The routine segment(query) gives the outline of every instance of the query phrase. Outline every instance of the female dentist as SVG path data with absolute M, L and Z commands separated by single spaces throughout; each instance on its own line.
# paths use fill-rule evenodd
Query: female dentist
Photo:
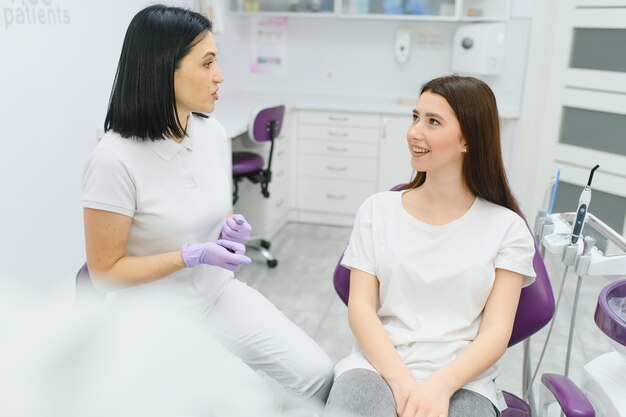
M 107 291 L 106 304 L 113 308 L 146 307 L 186 314 L 204 321 L 211 332 L 249 366 L 263 371 L 282 385 L 306 398 L 315 397 L 325 401 L 332 379 L 332 362 L 313 340 L 289 320 L 258 292 L 233 278 L 233 271 L 251 260 L 245 256 L 245 244 L 250 236 L 251 227 L 240 214 L 228 219 L 231 208 L 231 153 L 229 139 L 220 123 L 206 114 L 214 110 L 220 85 L 224 80 L 217 62 L 218 54 L 209 19 L 200 14 L 180 8 L 155 5 L 139 11 L 129 25 L 124 41 L 105 121 L 106 133 L 88 159 L 83 175 L 83 204 L 87 260 L 90 273 L 99 287 Z

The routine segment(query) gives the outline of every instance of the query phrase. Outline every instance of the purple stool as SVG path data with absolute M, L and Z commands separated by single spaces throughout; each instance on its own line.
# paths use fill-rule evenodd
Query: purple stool
M 262 196 L 269 198 L 270 194 L 268 188 L 272 178 L 271 166 L 275 139 L 280 135 L 285 111 L 285 105 L 273 106 L 254 111 L 247 135 L 251 141 L 259 143 L 270 142 L 270 149 L 266 169 L 264 158 L 259 154 L 251 152 L 233 152 L 232 157 L 233 185 L 233 206 L 238 200 L 238 183 L 245 178 L 256 184 L 260 184 Z M 269 268 L 276 267 L 278 262 L 269 251 L 270 242 L 261 238 L 255 238 L 248 242 L 246 246 L 251 249 L 258 250 L 265 259 Z
M 530 365 L 527 361 L 527 348 L 528 338 L 546 325 L 551 319 L 554 314 L 555 307 L 554 298 L 548 274 L 536 244 L 533 262 L 534 268 L 537 275 L 535 282 L 522 290 L 511 336 L 508 346 L 512 346 L 521 341 L 525 341 L 525 355 L 524 372 L 530 369 Z M 557 399 L 566 417 L 594 417 L 593 408 L 580 389 L 567 378 L 546 374 L 542 381 Z M 502 413 L 502 417 L 533 417 L 530 404 L 518 397 L 508 392 L 502 392 L 508 408 Z M 341 265 L 342 255 L 334 271 L 333 284 L 340 299 L 347 305 L 349 296 L 350 278 L 350 270 Z M 402 190 L 403 185 L 392 187 L 392 191 Z
M 285 105 L 260 109 L 253 114 L 252 121 L 249 127 L 248 134 L 251 141 L 261 143 L 269 141 L 271 142 L 267 168 L 264 170 L 264 158 L 258 154 L 250 152 L 233 152 L 232 156 L 233 186 L 234 184 L 233 199 L 233 205 L 238 201 L 238 183 L 246 178 L 255 183 L 260 183 L 262 193 L 265 198 L 269 197 L 268 186 L 271 180 L 271 167 L 274 144 L 274 139 L 280 135 L 285 111 Z

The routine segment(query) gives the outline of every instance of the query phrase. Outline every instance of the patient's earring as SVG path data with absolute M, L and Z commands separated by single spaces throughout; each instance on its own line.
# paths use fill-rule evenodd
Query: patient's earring
M 463 151 L 462 149 L 462 153 L 467 153 L 468 151 L 467 147 L 464 147 Z

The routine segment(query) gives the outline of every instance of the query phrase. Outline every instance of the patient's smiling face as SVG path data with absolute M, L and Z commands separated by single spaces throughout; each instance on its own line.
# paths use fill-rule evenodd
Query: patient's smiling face
M 466 151 L 466 143 L 462 135 L 459 122 L 452 108 L 442 96 L 427 91 L 420 96 L 413 112 L 413 121 L 407 133 L 407 139 L 409 150 L 411 154 L 411 165 L 415 171 L 426 172 L 435 172 L 452 169 L 460 171 L 462 165 L 464 152 Z

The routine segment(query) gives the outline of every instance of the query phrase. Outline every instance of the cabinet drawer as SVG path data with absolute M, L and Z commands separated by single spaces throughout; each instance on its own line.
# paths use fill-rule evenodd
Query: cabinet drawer
M 334 213 L 355 214 L 360 205 L 364 202 L 366 198 L 375 192 L 375 184 L 372 182 L 361 182 L 317 179 L 307 178 L 299 178 L 299 183 L 297 197 L 297 205 L 299 209 L 305 210 Z
M 287 192 L 287 187 L 283 187 L 276 190 L 276 197 L 271 199 L 268 205 L 267 210 L 267 225 L 269 229 L 273 228 L 279 223 L 285 221 L 288 215 L 289 207 L 289 197 Z
M 299 126 L 299 138 L 323 140 L 345 141 L 368 142 L 374 143 L 378 142 L 379 134 L 379 129 L 377 128 L 346 127 L 328 126 L 303 124 Z
M 328 156 L 334 156 L 364 158 L 369 158 L 376 159 L 378 154 L 378 146 L 374 144 L 368 144 L 352 142 L 326 141 L 320 141 L 304 139 L 299 142 L 299 154 L 314 154 Z
M 371 127 L 379 127 L 380 123 L 380 116 L 377 114 L 368 114 L 345 112 L 308 111 L 301 111 L 299 114 L 299 122 L 304 123 L 329 125 L 338 126 Z
M 282 183 L 286 181 L 289 177 L 289 172 L 290 168 L 288 164 L 284 164 L 276 165 L 275 166 L 273 162 L 272 167 L 272 178 L 270 184 L 271 188 L 273 184 L 277 186 Z
M 277 146 L 278 142 L 275 146 L 273 153 L 273 160 L 277 160 L 286 159 L 288 158 L 289 147 L 287 146 Z M 266 157 L 267 159 L 269 156 L 269 150 Z
M 376 181 L 377 175 L 377 161 L 372 159 L 358 159 L 352 158 L 332 157 L 309 155 L 300 155 L 298 161 L 298 172 L 300 176 L 343 179 L 366 181 Z

